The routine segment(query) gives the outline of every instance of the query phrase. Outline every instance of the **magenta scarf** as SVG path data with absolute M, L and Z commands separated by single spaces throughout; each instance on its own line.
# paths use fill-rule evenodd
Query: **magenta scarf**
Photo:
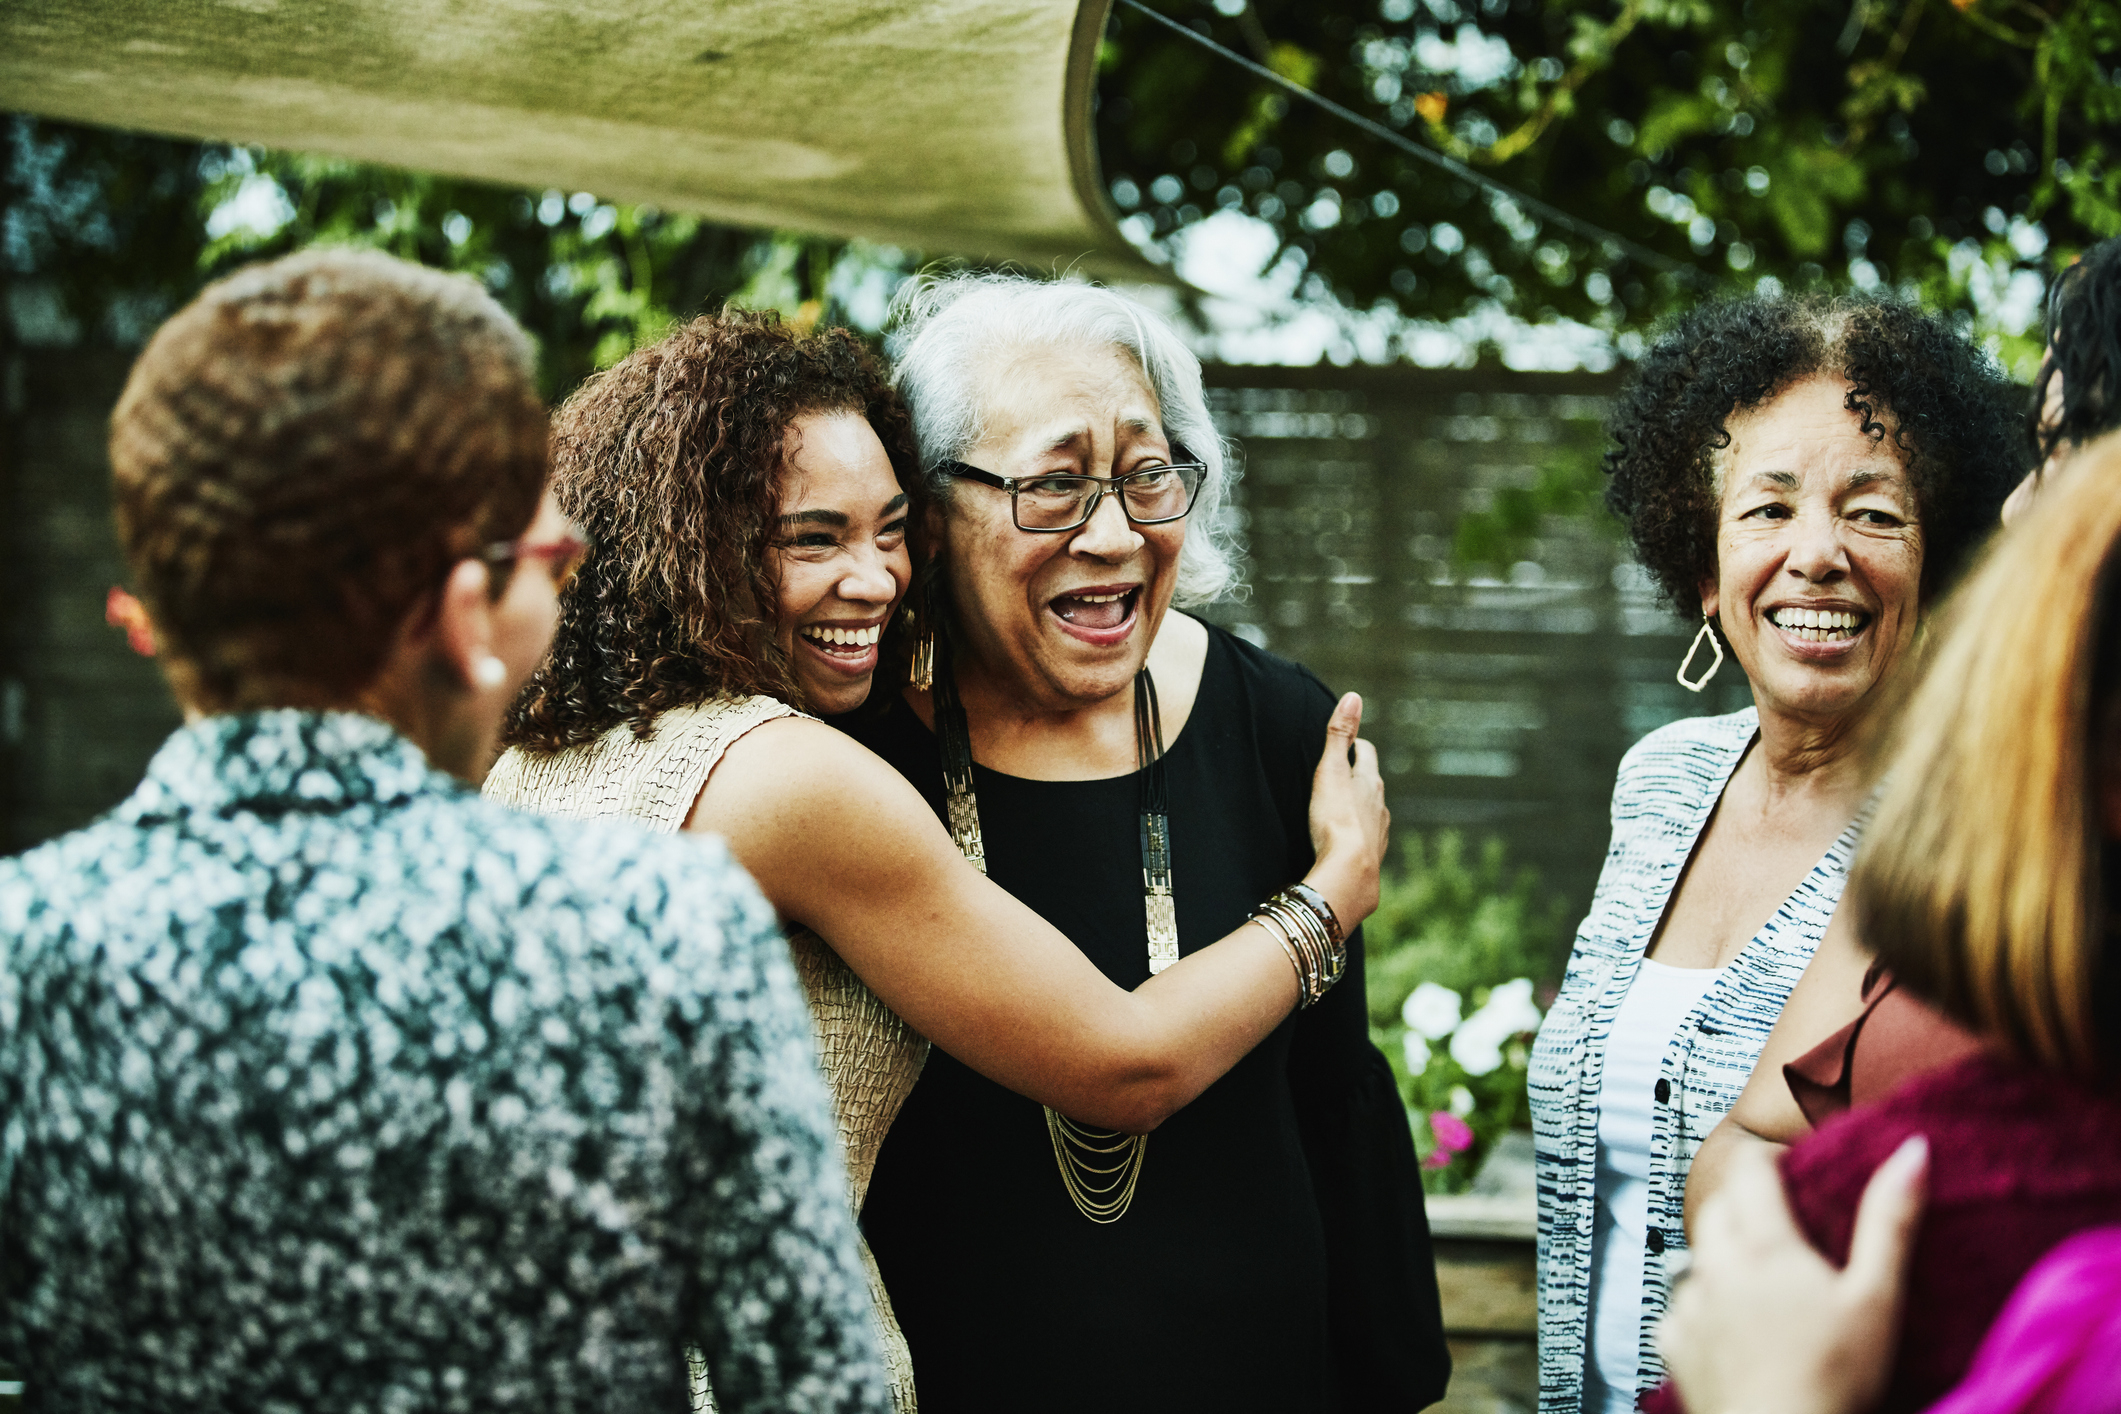
M 1982 1342 L 1964 1380 L 1926 1414 L 2111 1414 L 2121 1407 L 2121 1225 L 2084 1231 L 2055 1247 L 2024 1277 Z

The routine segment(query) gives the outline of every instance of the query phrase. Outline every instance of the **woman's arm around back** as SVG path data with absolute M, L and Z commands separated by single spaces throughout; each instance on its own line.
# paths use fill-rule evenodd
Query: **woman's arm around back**
M 1145 1133 L 1195 1097 L 1278 1026 L 1298 999 L 1294 968 L 1266 927 L 1251 922 L 1128 993 L 1110 982 L 1066 937 L 967 863 L 917 791 L 883 761 L 838 732 L 812 720 L 786 719 L 757 728 L 733 745 L 704 788 L 687 828 L 721 834 L 785 918 L 817 931 L 884 1002 L 936 1045 L 999 1083 L 1086 1123 Z M 1320 859 L 1307 878 L 1330 899 L 1347 933 L 1374 909 L 1387 821 L 1373 747 L 1357 740 L 1358 698 L 1336 710 L 1314 780 L 1311 825 Z

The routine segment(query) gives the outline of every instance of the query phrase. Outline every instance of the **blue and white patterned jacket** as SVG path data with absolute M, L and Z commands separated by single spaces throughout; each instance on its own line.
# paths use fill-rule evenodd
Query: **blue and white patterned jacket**
M 1542 1412 L 1576 1414 L 1581 1407 L 1591 1278 L 1600 1086 L 1608 1033 L 1698 839 L 1758 727 L 1757 712 L 1749 708 L 1726 716 L 1682 720 L 1654 732 L 1630 750 L 1620 766 L 1613 799 L 1611 843 L 1589 913 L 1580 926 L 1562 986 L 1537 1035 L 1529 1075 L 1539 1202 L 1539 1347 Z M 1639 1388 L 1655 1388 L 1664 1374 L 1651 1337 L 1665 1307 L 1668 1285 L 1661 1255 L 1684 1248 L 1683 1205 L 1686 1178 L 1695 1150 L 1737 1099 L 1791 990 L 1818 946 L 1840 897 L 1863 818 L 1860 814 L 1687 1016 L 1662 1061 L 1652 1133 Z
M 800 987 L 768 904 L 717 844 L 513 813 L 431 769 L 415 746 L 368 716 L 280 711 L 210 718 L 176 732 L 114 815 L 0 865 L 0 1354 L 22 1371 L 33 1406 L 49 1410 L 683 1411 L 689 1394 L 685 1347 L 705 1349 L 722 1410 L 890 1410 L 836 1142 Z

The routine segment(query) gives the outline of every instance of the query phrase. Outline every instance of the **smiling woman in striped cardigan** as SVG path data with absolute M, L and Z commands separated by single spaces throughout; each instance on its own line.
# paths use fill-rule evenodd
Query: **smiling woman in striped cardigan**
M 1613 418 L 1608 504 L 1627 522 L 1637 555 L 1678 610 L 1702 623 L 1679 679 L 1697 691 L 1729 655 L 1746 675 L 1756 706 L 1731 715 L 1676 721 L 1641 741 L 1622 762 L 1613 798 L 1613 837 L 1599 885 L 1534 1053 L 1530 1087 L 1539 1165 L 1542 1409 L 1628 1412 L 1663 1373 L 1649 1337 L 1665 1306 L 1667 1261 L 1684 1243 L 1682 1204 L 1691 1156 L 1743 1087 L 1785 1000 L 1835 915 L 1868 789 L 1860 733 L 1916 635 L 1919 616 L 1980 537 L 2029 460 L 2010 388 L 1996 368 L 1943 321 L 1893 301 L 1753 300 L 1702 307 L 1655 344 Z

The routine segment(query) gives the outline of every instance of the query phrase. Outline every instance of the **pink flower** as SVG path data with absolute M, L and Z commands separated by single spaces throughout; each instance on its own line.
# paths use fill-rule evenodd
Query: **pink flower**
M 1421 1166 L 1426 1169 L 1437 1170 L 1449 1167 L 1456 1155 L 1451 1151 L 1439 1147 L 1432 1150 L 1422 1162 Z
M 1445 1153 L 1451 1157 L 1471 1147 L 1475 1137 L 1473 1131 L 1462 1119 L 1448 1111 L 1439 1111 L 1431 1114 L 1430 1119 L 1431 1130 L 1436 1140 L 1437 1148 L 1433 1153 Z

